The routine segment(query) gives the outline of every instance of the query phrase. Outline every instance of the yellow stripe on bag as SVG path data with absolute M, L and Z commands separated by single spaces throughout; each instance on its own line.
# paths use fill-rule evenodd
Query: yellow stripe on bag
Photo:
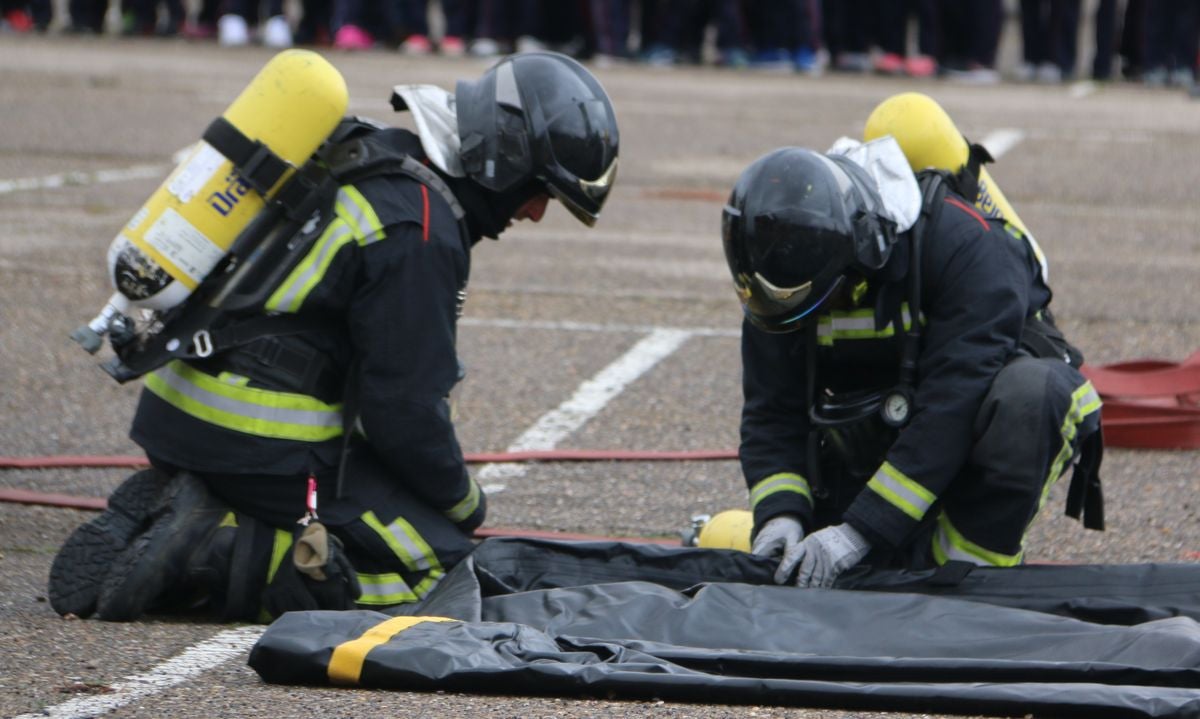
M 396 635 L 413 626 L 428 622 L 447 622 L 456 620 L 442 617 L 395 617 L 375 625 L 358 638 L 342 643 L 335 648 L 328 665 L 327 674 L 333 684 L 354 685 L 359 683 L 366 657 L 372 649 L 387 642 Z

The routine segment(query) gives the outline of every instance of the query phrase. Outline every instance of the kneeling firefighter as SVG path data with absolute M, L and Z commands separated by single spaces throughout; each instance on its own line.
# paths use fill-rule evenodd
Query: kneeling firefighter
M 775 582 L 827 587 L 855 564 L 927 569 L 955 561 L 1008 567 L 1022 562 L 1026 532 L 1055 480 L 1074 465 L 1067 510 L 1090 528 L 1102 529 L 1098 471 L 1101 456 L 1100 399 L 1078 370 L 1083 358 L 1055 326 L 1048 307 L 1051 296 L 1039 254 L 1018 227 L 977 211 L 969 175 L 930 171 L 914 174 L 893 137 L 888 136 L 863 144 L 845 139 L 825 154 L 791 146 L 770 152 L 747 167 L 736 183 L 723 214 L 723 247 L 744 312 L 742 339 L 743 385 L 740 456 L 754 518 L 753 552 L 780 556 Z
M 146 376 L 131 433 L 152 463 L 116 488 L 104 513 L 74 531 L 52 562 L 48 594 L 56 612 L 118 621 L 135 619 L 145 611 L 204 606 L 225 620 L 264 621 L 289 610 L 382 607 L 421 600 L 473 546 L 469 535 L 485 520 L 486 498 L 467 470 L 451 419 L 448 395 L 463 374 L 456 353 L 456 326 L 466 295 L 471 249 L 482 237 L 496 238 L 515 220 L 539 221 L 554 198 L 588 226 L 596 221 L 615 177 L 619 133 L 611 102 L 597 80 L 579 63 L 556 53 L 529 53 L 502 59 L 478 80 L 458 82 L 455 95 L 427 85 L 397 86 L 392 106 L 412 113 L 417 133 L 351 117 L 342 121 L 304 172 L 316 198 L 282 248 L 303 250 L 280 271 L 258 271 L 271 282 L 237 289 L 242 311 L 217 313 L 221 292 L 195 291 L 206 299 L 167 319 L 157 336 L 170 336 L 185 319 L 194 343 L 134 341 L 135 352 L 112 336 L 120 380 L 158 363 Z M 167 360 L 146 359 L 147 348 L 158 348 Z

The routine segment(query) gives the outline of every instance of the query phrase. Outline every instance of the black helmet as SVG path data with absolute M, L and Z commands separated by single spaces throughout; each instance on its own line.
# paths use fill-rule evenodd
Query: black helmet
M 618 144 L 617 122 L 609 98 L 595 77 L 577 62 L 562 54 L 538 52 L 508 56 L 491 68 L 477 81 L 457 83 L 456 98 L 462 163 L 467 176 L 485 188 L 500 193 L 519 189 L 533 180 L 539 181 L 583 223 L 594 225 L 616 175 Z
M 722 216 L 722 233 L 725 255 L 747 318 L 759 328 L 769 332 L 786 332 L 798 329 L 804 319 L 834 294 L 852 268 L 867 276 L 885 266 L 895 240 L 895 224 L 878 216 L 881 202 L 870 175 L 853 161 L 837 156 L 826 156 L 803 148 L 785 147 L 764 155 L 749 166 L 737 180 Z

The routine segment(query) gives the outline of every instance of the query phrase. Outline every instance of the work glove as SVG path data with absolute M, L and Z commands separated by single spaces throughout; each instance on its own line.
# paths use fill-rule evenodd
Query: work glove
M 282 563 L 275 576 L 262 595 L 263 608 L 274 618 L 288 611 L 318 610 L 346 610 L 355 608 L 355 600 L 361 596 L 361 586 L 339 539 L 328 532 L 320 522 L 312 522 L 301 531 L 295 542 L 291 561 Z
M 752 554 L 765 557 L 780 555 L 785 558 L 799 545 L 804 536 L 802 524 L 793 514 L 783 514 L 775 517 L 767 521 L 759 531 L 752 546 Z M 794 565 L 788 567 L 786 572 L 780 574 L 783 568 L 781 561 L 780 569 L 776 572 L 775 581 L 779 583 L 786 582 L 787 577 Z
M 865 537 L 850 525 L 844 523 L 820 530 L 810 535 L 785 555 L 775 576 L 776 583 L 785 583 L 792 569 L 799 563 L 799 569 L 796 579 L 796 586 L 829 588 L 842 573 L 862 560 L 872 547 Z

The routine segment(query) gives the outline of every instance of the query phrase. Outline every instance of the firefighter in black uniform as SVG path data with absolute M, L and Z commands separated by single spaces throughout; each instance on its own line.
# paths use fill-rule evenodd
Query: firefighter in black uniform
M 504 58 L 475 82 L 459 82 L 454 96 L 429 86 L 398 88 L 392 104 L 413 111 L 420 134 L 353 119 L 344 121 L 329 162 L 340 184 L 324 221 L 304 230 L 317 235 L 310 251 L 269 295 L 264 314 L 304 318 L 281 331 L 196 360 L 174 360 L 147 376 L 130 436 L 145 449 L 154 467 L 129 477 L 110 497 L 108 510 L 70 535 L 51 567 L 49 599 L 57 612 L 117 621 L 136 619 L 143 611 L 206 601 L 222 619 L 265 620 L 291 609 L 382 607 L 418 601 L 472 548 L 470 533 L 484 521 L 486 498 L 468 472 L 450 417 L 448 394 L 462 376 L 455 349 L 456 323 L 465 298 L 471 246 L 483 237 L 496 238 L 514 220 L 540 221 L 550 199 L 557 199 L 581 221 L 593 225 L 614 180 L 619 136 L 611 101 L 594 77 L 581 64 L 552 52 Z M 370 171 L 354 164 L 370 157 L 387 159 Z
M 1048 308 L 1051 296 L 1036 244 L 1013 225 L 983 215 L 953 187 L 972 186 L 967 172 L 957 178 L 923 172 L 911 196 L 922 200 L 913 227 L 897 226 L 871 173 L 844 155 L 783 147 L 755 161 L 738 179 L 723 215 L 723 246 L 744 311 L 742 346 L 744 398 L 739 454 L 754 514 L 753 552 L 781 556 L 775 582 L 827 587 L 855 564 L 929 569 L 956 560 L 980 565 L 1009 566 L 1021 563 L 1026 532 L 1056 479 L 1074 465 L 1067 512 L 1101 529 L 1098 469 L 1101 450 L 1098 395 L 1077 369 L 1083 359 L 1054 326 Z

